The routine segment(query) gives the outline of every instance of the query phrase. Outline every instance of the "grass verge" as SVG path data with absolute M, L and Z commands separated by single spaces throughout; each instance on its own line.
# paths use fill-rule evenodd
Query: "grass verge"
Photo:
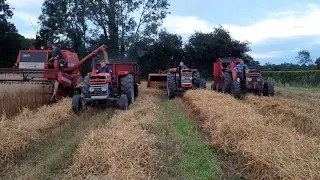
M 213 153 L 207 146 L 208 142 L 197 132 L 196 127 L 189 118 L 191 115 L 183 110 L 179 102 L 175 100 L 167 100 L 166 97 L 162 97 L 161 104 L 163 108 L 163 113 L 160 119 L 157 123 L 157 147 L 160 154 L 158 156 L 158 163 L 159 163 L 156 177 L 159 179 L 218 179 L 218 167 L 215 163 L 215 159 Z

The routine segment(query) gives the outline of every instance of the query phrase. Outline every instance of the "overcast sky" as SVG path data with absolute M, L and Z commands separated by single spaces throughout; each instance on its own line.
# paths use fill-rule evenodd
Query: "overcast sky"
M 320 0 L 306 0 L 302 1 L 286 0 L 241 0 L 179 0 L 169 0 L 171 14 L 164 21 L 163 26 L 171 32 L 182 35 L 185 41 L 195 30 L 200 30 L 204 32 L 209 32 L 220 24 L 229 31 L 234 38 L 240 40 L 247 40 L 253 43 L 250 46 L 252 50 L 250 54 L 262 64 L 268 62 L 278 64 L 284 62 L 297 62 L 294 58 L 299 50 L 305 49 L 310 51 L 313 60 L 320 56 Z M 11 20 L 16 26 L 20 34 L 29 37 L 35 37 L 37 23 L 37 19 L 40 14 L 43 0 L 6 0 L 10 5 L 15 8 L 13 17 Z

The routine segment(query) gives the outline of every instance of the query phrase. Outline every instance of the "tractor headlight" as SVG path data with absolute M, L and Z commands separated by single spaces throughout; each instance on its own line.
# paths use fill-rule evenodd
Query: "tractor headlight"
M 91 86 L 89 89 L 90 92 L 93 92 L 94 90 L 93 86 L 92 88 Z
M 252 78 L 249 77 L 248 79 L 247 77 L 247 81 L 252 81 Z
M 101 91 L 107 91 L 107 86 L 102 86 L 101 89 Z

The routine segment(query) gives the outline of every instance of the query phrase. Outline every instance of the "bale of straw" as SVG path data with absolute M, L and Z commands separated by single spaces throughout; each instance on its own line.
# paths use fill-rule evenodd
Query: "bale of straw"
M 235 99 L 230 96 L 206 90 L 198 90 L 194 91 L 188 91 L 183 97 L 197 115 L 203 123 L 204 130 L 211 136 L 211 145 L 218 150 L 222 150 L 236 158 L 234 160 L 237 166 L 238 173 L 249 179 L 320 179 L 320 145 L 317 139 L 305 136 L 282 126 L 278 126 L 265 122 L 266 117 L 261 115 L 250 105 Z

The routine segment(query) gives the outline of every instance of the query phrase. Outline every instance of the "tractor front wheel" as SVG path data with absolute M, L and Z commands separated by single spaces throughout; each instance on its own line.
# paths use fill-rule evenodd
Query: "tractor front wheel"
M 201 77 L 200 82 L 200 89 L 206 89 L 206 83 L 205 79 L 202 79 Z
M 263 96 L 274 96 L 274 88 L 273 84 L 269 82 L 265 82 L 264 84 L 263 91 Z
M 72 109 L 74 113 L 78 113 L 82 111 L 83 109 L 83 98 L 79 95 L 75 95 L 74 97 L 73 95 L 72 102 Z
M 170 99 L 175 97 L 176 93 L 177 87 L 174 74 L 170 73 L 167 73 L 167 95 L 169 98 Z
M 233 97 L 239 99 L 241 96 L 241 87 L 240 82 L 236 81 L 233 81 L 232 84 L 231 89 L 231 93 Z
M 129 105 L 133 103 L 135 98 L 134 93 L 135 95 L 134 91 L 135 87 L 134 89 L 134 83 L 132 74 L 127 74 L 127 75 L 121 78 L 121 94 L 125 94 L 126 95 L 128 99 L 128 103 Z

